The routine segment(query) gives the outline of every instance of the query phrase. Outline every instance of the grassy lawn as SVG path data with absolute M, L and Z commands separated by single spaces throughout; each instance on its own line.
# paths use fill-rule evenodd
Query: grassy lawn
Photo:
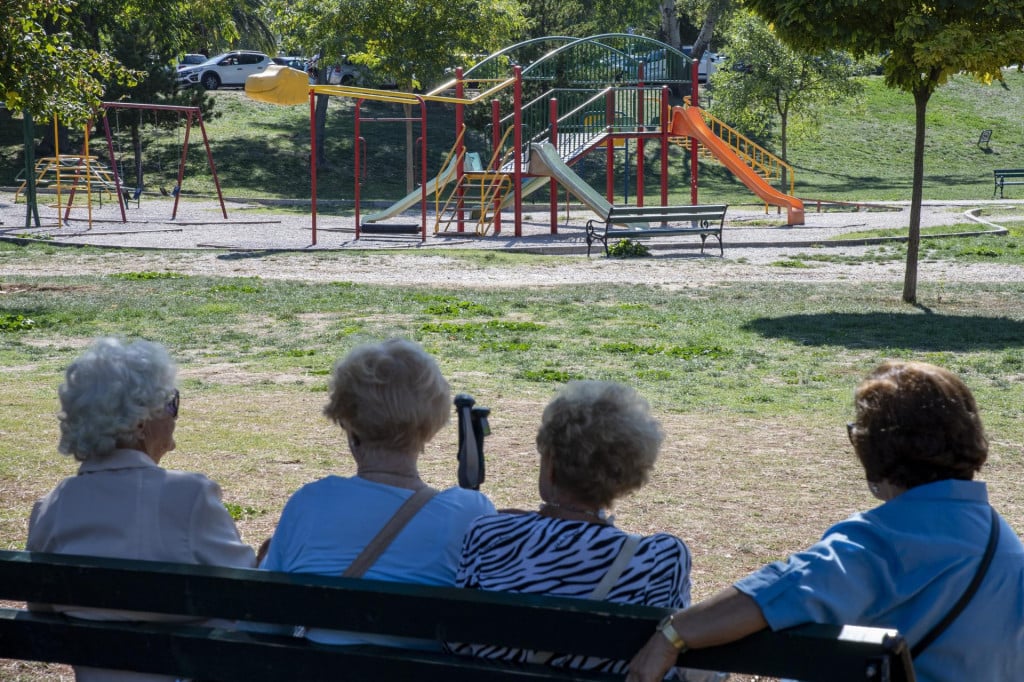
M 56 392 L 63 368 L 98 334 L 128 334 L 166 342 L 180 363 L 183 404 L 178 448 L 167 465 L 206 472 L 221 482 L 248 542 L 257 543 L 271 530 L 286 496 L 303 482 L 330 472 L 352 470 L 337 432 L 319 415 L 331 363 L 357 342 L 400 334 L 417 340 L 438 357 L 456 392 L 469 392 L 493 410 L 487 490 L 500 505 L 530 506 L 536 501 L 533 438 L 541 409 L 557 386 L 571 378 L 602 378 L 630 383 L 649 398 L 671 434 L 653 483 L 620 509 L 620 525 L 640 533 L 664 529 L 685 537 L 698 556 L 695 576 L 699 595 L 812 540 L 831 522 L 871 503 L 845 437 L 852 390 L 859 377 L 884 358 L 918 358 L 947 366 L 964 376 L 980 400 L 993 446 L 985 477 L 994 483 L 993 498 L 1014 526 L 1024 529 L 1024 504 L 1015 491 L 1024 469 L 1024 310 L 1024 283 L 949 284 L 926 310 L 899 305 L 899 285 L 733 283 L 679 290 L 640 286 L 513 288 L 449 291 L 404 287 L 176 275 L 172 253 L 165 272 L 133 272 L 108 276 L 55 275 L 3 278 L 0 302 L 0 431 L 8 448 L 0 463 L 0 546 L 21 548 L 31 502 L 75 468 L 57 453 Z M 425 476 L 439 486 L 454 481 L 456 435 L 450 427 L 425 453 Z M 27 259 L 63 271 L 52 247 L 0 246 L 0 262 Z M 325 260 L 359 257 L 351 254 L 320 254 Z

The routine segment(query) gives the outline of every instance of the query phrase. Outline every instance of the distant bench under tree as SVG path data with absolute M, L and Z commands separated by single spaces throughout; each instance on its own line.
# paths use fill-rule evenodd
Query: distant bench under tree
M 598 241 L 603 243 L 606 255 L 609 255 L 608 239 L 617 238 L 646 238 L 677 235 L 696 234 L 701 237 L 701 251 L 703 255 L 706 238 L 713 235 L 717 238 L 720 248 L 720 255 L 724 255 L 722 232 L 727 205 L 687 205 L 683 206 L 653 206 L 647 207 L 625 206 L 611 206 L 607 214 L 601 218 L 589 220 L 586 226 L 586 239 L 589 257 L 593 242 Z
M 998 169 L 994 170 L 994 185 L 993 198 L 995 197 L 997 190 L 1001 198 L 1005 198 L 1003 191 L 1005 185 L 1024 185 L 1024 168 L 1016 169 Z
M 536 595 L 490 592 L 369 580 L 117 559 L 0 550 L 0 599 L 210 618 L 337 629 L 377 635 L 408 637 L 434 642 L 459 641 L 627 660 L 644 644 L 670 609 Z M 201 623 L 82 620 L 47 612 L 0 607 L 0 657 L 120 669 L 223 682 L 413 680 L 417 682 L 493 682 L 542 681 L 621 682 L 621 675 L 590 673 L 535 664 L 516 664 L 425 650 L 369 645 L 324 645 L 302 638 L 211 627 Z M 681 666 L 820 682 L 915 682 L 907 642 L 892 629 L 809 625 L 776 632 L 766 630 L 727 645 L 683 652 L 678 660 Z

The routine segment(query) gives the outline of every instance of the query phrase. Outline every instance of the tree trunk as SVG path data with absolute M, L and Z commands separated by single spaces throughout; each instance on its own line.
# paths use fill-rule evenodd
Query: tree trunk
M 733 0 L 714 0 L 710 3 L 699 33 L 693 44 L 692 57 L 697 60 L 701 59 L 704 53 L 709 47 L 716 25 L 721 18 L 731 6 Z
M 681 49 L 681 40 L 678 15 L 675 0 L 659 0 L 659 6 L 661 21 L 661 30 L 664 37 L 664 42 L 677 49 Z
M 915 133 L 913 157 L 912 191 L 903 295 L 903 300 L 908 303 L 916 303 L 918 260 L 920 237 L 921 208 L 923 192 L 924 162 L 927 106 L 932 90 L 932 86 L 924 85 L 914 92 L 915 108 Z

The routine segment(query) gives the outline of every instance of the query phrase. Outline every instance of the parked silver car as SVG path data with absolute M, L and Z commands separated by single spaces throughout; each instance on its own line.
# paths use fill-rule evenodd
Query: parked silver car
M 198 65 L 182 69 L 177 72 L 178 87 L 188 87 L 199 85 L 208 90 L 214 90 L 223 86 L 244 87 L 247 76 L 264 71 L 273 62 L 265 53 L 252 51 L 233 51 L 213 57 Z

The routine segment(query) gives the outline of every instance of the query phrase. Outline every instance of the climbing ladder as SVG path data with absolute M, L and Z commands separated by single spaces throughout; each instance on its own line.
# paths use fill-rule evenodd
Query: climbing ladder
M 112 172 L 107 165 L 94 156 L 72 155 L 60 155 L 49 157 L 41 157 L 35 164 L 35 183 L 37 187 L 57 186 L 59 192 L 66 187 L 72 192 L 88 187 L 91 191 L 97 192 L 102 206 L 102 196 L 106 193 L 112 200 L 116 200 L 116 186 Z M 22 183 L 14 193 L 14 202 L 27 186 L 27 179 L 22 178 Z

